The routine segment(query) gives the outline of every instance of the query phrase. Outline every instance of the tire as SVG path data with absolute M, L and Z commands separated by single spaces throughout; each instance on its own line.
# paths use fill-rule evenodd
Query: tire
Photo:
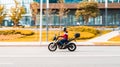
M 54 51 L 57 49 L 57 45 L 55 45 L 52 43 L 51 42 L 48 46 L 48 49 L 53 52 Z
M 76 50 L 76 46 L 75 43 L 70 43 L 68 47 L 68 50 L 71 51 L 75 51 Z

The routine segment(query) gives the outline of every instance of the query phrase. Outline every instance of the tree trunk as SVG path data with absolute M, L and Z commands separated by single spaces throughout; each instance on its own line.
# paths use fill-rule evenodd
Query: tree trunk
M 34 27 L 36 24 L 36 15 L 34 18 Z
M 60 29 L 59 35 L 62 34 L 60 33 L 62 29 L 61 25 L 62 17 L 62 16 L 59 17 Z
M 83 25 L 85 25 L 85 21 L 84 17 L 82 17 L 83 23 Z
M 62 31 L 62 16 L 60 16 L 60 28 Z
M 0 28 L 2 28 L 2 24 L 0 24 Z
M 36 24 L 36 16 L 34 15 L 33 14 L 32 19 L 34 22 L 33 21 L 33 26 L 37 25 Z
M 14 22 L 14 27 L 17 27 L 18 25 L 18 23 Z

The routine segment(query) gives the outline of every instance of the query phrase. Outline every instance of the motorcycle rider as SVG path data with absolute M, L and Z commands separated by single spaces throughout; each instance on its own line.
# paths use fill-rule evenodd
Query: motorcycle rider
M 76 49 L 76 44 L 70 41 L 76 40 L 75 39 L 79 37 L 80 37 L 80 33 L 79 35 L 78 33 L 74 35 L 76 37 L 69 40 L 68 39 L 68 32 L 66 28 L 63 28 L 64 34 L 61 36 L 55 36 L 53 40 L 55 40 L 48 45 L 48 49 L 51 51 L 55 51 L 57 49 L 57 45 L 59 49 L 68 49 L 70 51 L 75 51 Z M 59 40 L 59 37 L 63 38 L 61 39 L 63 40 Z
M 60 40 L 60 45 L 62 45 L 66 42 L 68 41 L 68 33 L 67 28 L 64 27 L 63 30 L 64 34 L 62 36 L 58 36 L 63 38 Z

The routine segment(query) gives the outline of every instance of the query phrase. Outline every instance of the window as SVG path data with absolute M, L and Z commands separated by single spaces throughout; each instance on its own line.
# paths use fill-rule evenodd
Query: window
M 40 2 L 40 0 L 34 0 L 32 1 L 39 2 Z
M 97 0 L 98 3 L 101 3 L 103 1 L 101 0 Z
M 112 0 L 115 2 L 113 3 L 118 3 L 120 1 L 118 0 Z
M 78 3 L 84 0 L 64 0 L 66 4 L 67 3 Z M 49 0 L 50 3 L 57 3 L 59 1 L 57 0 Z M 33 1 L 40 2 L 40 0 L 39 0 L 35 0 Z M 43 0 L 43 3 L 46 3 L 46 0 Z
M 105 3 L 105 0 L 102 0 L 102 3 Z
M 82 1 L 83 0 L 65 0 L 65 3 L 78 3 Z
M 98 3 L 105 3 L 105 0 L 97 0 Z
M 112 0 L 108 0 L 108 3 L 112 3 L 114 1 Z
M 50 3 L 57 3 L 57 0 L 49 0 Z
M 58 0 L 49 0 L 49 3 L 57 3 Z M 40 0 L 39 0 L 35 0 L 33 1 L 40 2 Z M 46 3 L 46 0 L 43 0 L 43 3 Z

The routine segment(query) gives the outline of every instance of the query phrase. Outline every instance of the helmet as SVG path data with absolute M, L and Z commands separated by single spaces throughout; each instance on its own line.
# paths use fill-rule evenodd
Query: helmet
M 67 28 L 65 27 L 64 26 L 63 31 L 67 31 Z

